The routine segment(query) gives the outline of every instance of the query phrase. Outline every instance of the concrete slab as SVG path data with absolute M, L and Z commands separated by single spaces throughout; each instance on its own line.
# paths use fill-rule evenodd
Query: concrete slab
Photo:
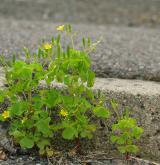
M 111 99 L 113 99 L 117 101 L 119 105 L 118 110 L 120 113 L 125 109 L 123 108 L 128 107 L 131 114 L 131 116 L 136 118 L 138 122 L 138 124 L 142 126 L 144 130 L 143 136 L 138 144 L 140 147 L 140 155 L 147 158 L 151 158 L 160 161 L 160 106 L 160 102 L 159 104 L 160 98 L 160 83 L 138 80 L 133 80 L 113 79 L 101 78 L 97 78 L 96 81 L 94 88 L 96 90 L 101 90 L 106 96 L 106 102 L 109 107 L 109 103 Z M 103 127 L 101 131 L 96 134 L 97 136 L 95 143 L 97 144 L 97 148 L 103 148 L 107 151 L 107 147 L 112 148 L 114 147 L 112 146 L 107 146 L 107 141 L 105 141 L 106 137 L 104 136 L 105 134 L 108 130 L 109 121 L 103 121 Z

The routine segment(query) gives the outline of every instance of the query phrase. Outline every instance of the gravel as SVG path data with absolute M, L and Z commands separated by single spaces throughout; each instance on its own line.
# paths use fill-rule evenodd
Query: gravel
M 48 163 L 46 159 L 41 159 L 38 157 L 34 157 L 26 155 L 20 155 L 18 156 L 10 156 L 7 160 L 3 161 L 0 161 L 0 164 L 3 165 L 30 165 L 28 164 L 33 165 L 48 165 Z
M 107 158 L 103 159 L 93 159 L 95 158 L 89 159 L 81 159 L 75 156 L 73 157 L 60 157 L 60 158 L 56 160 L 56 158 L 54 157 L 48 159 L 46 158 L 41 158 L 33 156 L 24 155 L 21 155 L 17 156 L 10 156 L 7 160 L 3 161 L 0 161 L 0 164 L 3 165 L 29 165 L 27 164 L 34 165 L 85 165 L 83 164 L 88 165 L 138 165 L 159 165 L 156 163 L 140 159 L 134 159 L 127 161 L 122 160 L 118 159 Z

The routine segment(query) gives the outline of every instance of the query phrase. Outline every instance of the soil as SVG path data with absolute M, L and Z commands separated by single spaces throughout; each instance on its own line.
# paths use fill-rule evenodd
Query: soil
M 110 158 L 104 153 L 91 153 L 84 156 L 85 155 L 70 155 L 66 153 L 64 153 L 61 155 L 55 156 L 51 158 L 41 158 L 37 156 L 31 154 L 29 155 L 9 155 L 7 159 L 8 160 L 0 161 L 0 164 L 3 165 L 29 165 L 27 164 L 34 165 L 159 165 L 156 163 L 141 159 L 132 157 L 131 159 L 127 161 L 120 159 Z

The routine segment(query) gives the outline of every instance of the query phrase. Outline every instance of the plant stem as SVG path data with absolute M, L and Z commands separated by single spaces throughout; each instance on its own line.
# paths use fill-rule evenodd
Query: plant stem
M 81 145 L 79 137 L 77 138 L 76 139 L 76 144 L 75 148 L 76 152 L 79 152 L 81 147 Z
M 118 120 L 120 120 L 120 116 L 118 112 L 117 113 L 117 109 L 113 108 L 113 110 L 116 115 Z
M 32 111 L 32 93 L 31 88 L 28 92 L 28 98 L 29 106 L 29 110 Z
M 130 159 L 129 152 L 126 152 L 125 157 L 125 159 L 126 161 Z M 126 145 L 128 145 L 128 141 L 126 141 Z
M 130 158 L 128 151 L 125 155 L 125 160 L 129 160 Z
M 74 50 L 74 42 L 72 34 L 70 34 L 71 44 L 72 42 L 72 47 Z

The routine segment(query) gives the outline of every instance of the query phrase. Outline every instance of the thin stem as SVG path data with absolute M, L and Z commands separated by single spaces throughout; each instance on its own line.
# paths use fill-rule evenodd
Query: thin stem
M 119 120 L 120 120 L 120 116 L 116 109 L 113 108 L 113 110 L 116 115 L 118 119 Z
M 31 88 L 28 92 L 28 98 L 29 106 L 29 110 L 32 111 L 32 93 Z
M 75 140 L 76 144 L 76 146 L 70 151 L 76 153 L 80 153 L 81 148 L 81 144 L 80 139 L 78 136 Z
M 72 42 L 72 47 L 74 50 L 74 41 L 73 36 L 74 35 L 70 34 L 71 44 Z
M 125 157 L 125 159 L 126 161 L 130 159 L 130 157 L 129 152 L 126 152 Z M 128 141 L 126 141 L 126 147 L 128 145 Z
M 130 157 L 128 151 L 125 155 L 125 159 L 126 161 L 130 159 Z
M 26 94 L 23 92 L 22 93 L 24 97 L 26 101 L 27 99 Z

